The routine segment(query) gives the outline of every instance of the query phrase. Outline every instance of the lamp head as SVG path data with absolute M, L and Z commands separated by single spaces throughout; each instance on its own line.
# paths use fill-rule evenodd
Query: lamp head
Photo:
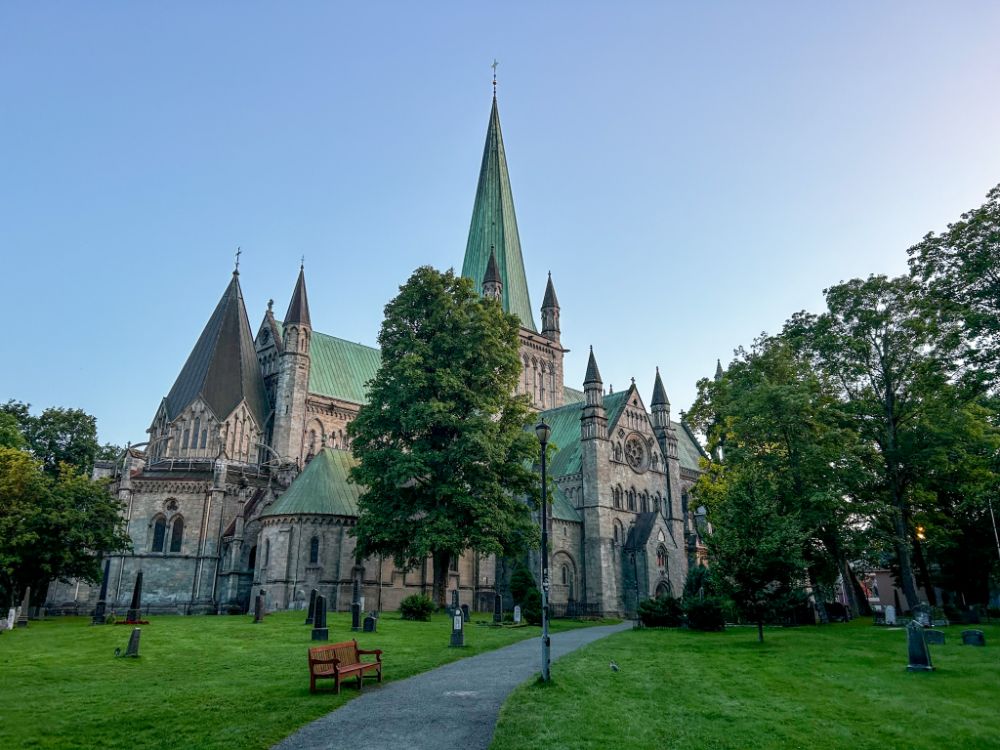
M 551 434 L 551 429 L 547 423 L 543 420 L 536 426 L 535 430 L 539 441 L 543 446 L 547 444 Z

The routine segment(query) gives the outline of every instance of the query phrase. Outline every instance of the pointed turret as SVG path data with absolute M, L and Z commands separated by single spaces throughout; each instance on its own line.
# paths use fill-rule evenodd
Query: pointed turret
M 657 366 L 651 403 L 651 408 L 660 405 L 665 405 L 669 407 L 669 402 L 660 374 L 659 369 Z
M 677 437 L 671 423 L 670 414 L 670 403 L 666 393 L 658 367 L 657 367 L 651 404 L 651 423 L 664 455 L 670 458 L 677 458 Z
M 292 324 L 303 324 L 311 327 L 311 322 L 304 273 L 304 266 L 300 266 L 300 271 L 284 320 L 285 326 Z
M 717 365 L 714 377 L 715 381 L 718 381 L 722 379 L 724 373 L 723 369 L 721 365 L 721 360 L 717 358 Z
M 525 328 L 536 331 L 533 318 L 522 255 L 496 100 L 494 95 L 463 266 L 462 275 L 473 280 L 479 292 L 483 292 L 483 283 L 492 247 L 495 253 L 497 269 L 501 283 L 501 303 L 504 310 L 517 315 Z
M 585 387 L 589 384 L 594 384 L 603 385 L 602 381 L 596 361 L 592 346 L 590 348 L 589 358 L 584 383 Z
M 223 421 L 244 401 L 258 428 L 262 430 L 270 411 L 237 272 L 233 273 L 231 280 L 164 402 L 167 420 L 173 421 L 189 406 L 200 397 L 212 412 L 216 420 Z
M 603 385 L 592 346 L 591 348 L 584 382 L 585 404 L 581 417 L 581 438 L 585 440 L 592 439 L 607 439 L 607 419 L 603 401 Z
M 482 293 L 485 298 L 502 301 L 502 281 L 497 266 L 495 254 L 495 250 L 491 245 L 489 259 L 487 264 L 486 271 L 482 280 Z
M 552 280 L 551 273 L 549 273 L 548 279 L 541 309 L 542 317 L 542 335 L 554 341 L 558 342 L 560 337 L 560 325 L 559 321 L 560 313 L 560 308 Z
M 306 404 L 311 363 L 310 348 L 312 331 L 304 273 L 304 268 L 300 265 L 300 270 L 283 324 L 283 343 L 275 392 L 275 415 L 272 442 L 273 449 L 280 457 L 295 460 L 301 460 L 305 427 Z

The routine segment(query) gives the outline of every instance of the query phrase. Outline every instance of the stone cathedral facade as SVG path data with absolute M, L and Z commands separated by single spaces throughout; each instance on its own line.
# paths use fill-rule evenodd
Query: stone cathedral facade
M 253 591 L 265 590 L 268 609 L 303 607 L 312 588 L 318 589 L 335 609 L 348 609 L 354 580 L 360 580 L 368 609 L 392 610 L 411 592 L 431 593 L 432 564 L 401 571 L 389 559 L 356 560 L 351 528 L 356 523 L 359 488 L 347 480 L 353 460 L 346 428 L 366 400 L 365 385 L 380 367 L 380 351 L 313 330 L 304 269 L 300 269 L 285 315 L 279 319 L 269 302 L 254 335 L 235 271 L 170 391 L 155 410 L 145 443 L 130 447 L 120 465 L 103 467 L 124 505 L 133 551 L 111 559 L 108 605 L 119 612 L 127 607 L 136 572 L 144 571 L 144 604 L 150 612 L 246 612 Z M 565 385 L 560 307 L 551 276 L 547 279 L 537 327 L 525 273 L 496 100 L 494 95 L 462 272 L 483 295 L 499 299 L 504 309 L 519 316 L 523 375 L 519 386 L 550 426 L 557 450 L 549 469 L 555 485 L 550 527 L 552 602 L 555 613 L 620 614 L 635 608 L 636 600 L 668 591 L 678 595 L 690 563 L 704 554 L 686 493 L 697 477 L 701 448 L 687 426 L 675 420 L 658 370 L 648 407 L 635 385 L 614 393 L 605 387 L 592 349 L 581 390 Z M 490 609 L 495 591 L 504 592 L 510 562 L 469 553 L 453 561 L 449 583 L 473 609 Z M 48 603 L 55 608 L 74 601 L 82 607 L 96 601 L 96 591 L 82 585 L 52 584 Z

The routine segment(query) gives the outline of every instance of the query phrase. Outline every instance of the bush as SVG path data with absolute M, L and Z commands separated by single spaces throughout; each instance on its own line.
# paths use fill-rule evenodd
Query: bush
M 686 578 L 682 594 L 682 599 L 696 598 L 702 595 L 708 596 L 715 593 L 714 585 L 711 579 L 709 569 L 702 565 L 690 568 Z
M 830 622 L 847 622 L 849 618 L 847 608 L 842 603 L 834 601 L 835 602 L 826 602 L 824 605 Z
M 670 596 L 663 596 L 653 599 L 648 599 L 640 603 L 638 610 L 639 617 L 643 625 L 647 627 L 680 627 L 683 623 L 683 612 L 680 601 Z
M 542 600 L 541 593 L 536 587 L 527 591 L 521 604 L 522 619 L 528 623 L 534 625 L 540 625 L 542 621 Z
M 683 602 L 683 608 L 687 618 L 688 625 L 693 629 L 705 631 L 722 631 L 725 626 L 725 600 L 716 596 L 707 596 L 703 598 L 697 597 L 687 597 Z
M 419 621 L 423 622 L 429 621 L 435 608 L 433 601 L 427 595 L 415 594 L 403 599 L 400 606 L 400 611 L 404 620 Z
M 512 574 L 510 584 L 511 595 L 515 605 L 521 605 L 522 619 L 530 624 L 537 625 L 541 624 L 542 616 L 542 606 L 541 595 L 533 575 L 526 565 L 519 563 Z

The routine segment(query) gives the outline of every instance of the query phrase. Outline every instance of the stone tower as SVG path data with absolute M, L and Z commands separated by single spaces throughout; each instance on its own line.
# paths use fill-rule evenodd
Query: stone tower
M 275 392 L 275 412 L 272 448 L 283 459 L 287 458 L 303 464 L 303 440 L 311 363 L 310 350 L 312 331 L 304 273 L 304 268 L 300 267 L 300 272 L 282 326 L 283 347 L 280 356 L 279 370 Z
M 672 424 L 670 416 L 670 404 L 657 366 L 651 404 L 651 422 L 654 434 L 667 463 L 667 507 L 663 513 L 668 523 L 676 524 L 675 532 L 679 533 L 683 531 L 685 512 L 681 504 L 681 490 L 680 465 L 678 450 L 678 435 Z

